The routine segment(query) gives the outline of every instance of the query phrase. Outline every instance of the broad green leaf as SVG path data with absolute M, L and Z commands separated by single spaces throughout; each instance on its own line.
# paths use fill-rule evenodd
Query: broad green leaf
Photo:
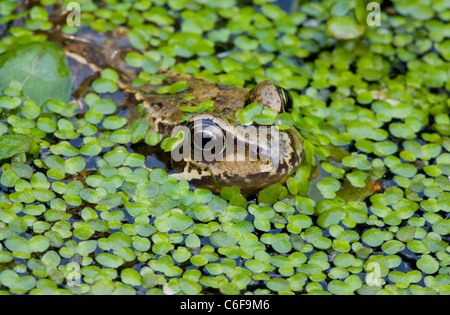
M 46 101 L 51 99 L 66 103 L 70 100 L 72 85 L 72 76 L 64 53 L 60 46 L 54 43 L 45 42 L 33 43 L 10 50 L 0 57 L 0 89 L 4 89 L 9 88 L 12 81 L 17 81 L 22 85 L 22 89 L 25 95 L 34 101 L 37 105 L 41 105 Z

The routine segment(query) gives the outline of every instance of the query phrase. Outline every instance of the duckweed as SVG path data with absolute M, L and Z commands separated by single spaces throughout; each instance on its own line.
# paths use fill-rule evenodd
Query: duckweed
M 450 9 L 444 0 L 426 4 L 414 1 L 382 3 L 381 26 L 367 25 L 368 10 L 358 1 L 305 1 L 289 14 L 266 0 L 242 1 L 157 1 L 81 2 L 83 28 L 103 32 L 121 30 L 133 49 L 123 60 L 141 73 L 132 81 L 136 89 L 150 84 L 161 97 L 183 93 L 186 101 L 192 100 L 186 80 L 164 85 L 167 70 L 202 77 L 223 85 L 253 86 L 267 78 L 291 92 L 294 102 L 293 112 L 279 114 L 254 102 L 228 118 L 244 125 L 274 125 L 283 131 L 295 126 L 302 134 L 305 161 L 288 181 L 264 188 L 254 198 L 245 199 L 238 187 L 224 187 L 219 194 L 190 187 L 188 182 L 175 180 L 170 169 L 154 168 L 152 156 L 158 150 L 169 152 L 178 146 L 185 135 L 169 138 L 149 129 L 149 122 L 143 117 L 129 122 L 121 105 L 119 69 L 104 68 L 76 98 L 70 98 L 73 86 L 67 61 L 60 47 L 50 42 L 47 31 L 58 27 L 49 14 L 53 1 L 33 1 L 21 14 L 15 1 L 0 2 L 0 155 L 0 293 L 23 294 L 375 294 L 449 294 L 450 177 L 449 58 L 448 22 Z M 194 113 L 216 110 L 213 99 L 196 106 L 182 106 L 186 120 Z M 79 28 L 65 25 L 62 32 L 75 35 L 82 34 Z

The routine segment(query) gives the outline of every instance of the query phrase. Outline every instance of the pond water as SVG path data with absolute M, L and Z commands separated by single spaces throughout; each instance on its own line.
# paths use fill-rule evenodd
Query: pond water
M 281 8 L 287 12 L 290 12 L 292 5 L 296 0 L 279 0 L 273 3 L 277 5 Z
M 66 25 L 57 0 L 24 2 L 4 1 L 0 3 L 0 109 L 0 158 L 0 293 L 25 294 L 200 294 L 450 294 L 450 120 L 449 116 L 450 64 L 448 32 L 450 4 L 438 0 L 428 7 L 414 1 L 398 3 L 383 9 L 382 27 L 372 28 L 364 24 L 365 8 L 355 8 L 340 0 L 331 7 L 320 1 L 302 1 L 307 10 L 287 15 L 293 1 L 283 0 L 275 2 L 285 13 L 266 3 L 256 10 L 252 7 L 229 7 L 229 0 L 206 1 L 162 0 L 131 2 L 86 2 L 82 7 L 82 29 Z M 190 89 L 188 83 L 167 81 L 165 69 L 214 81 L 224 90 L 233 85 L 252 87 L 266 78 L 292 93 L 293 112 L 280 115 L 252 104 L 228 120 L 249 119 L 254 125 L 266 120 L 282 129 L 295 126 L 303 138 L 304 164 L 284 183 L 275 184 L 246 199 L 238 189 L 228 187 L 215 194 L 169 177 L 172 166 L 169 155 L 159 156 L 174 140 L 150 130 L 146 117 L 129 119 L 125 105 L 140 103 L 129 95 L 147 87 L 157 87 L 156 94 L 178 96 Z M 93 32 L 126 43 L 124 51 L 107 40 L 100 52 L 88 50 Z M 91 67 L 96 69 L 75 81 L 73 98 L 66 67 L 84 72 Z M 123 71 L 133 68 L 132 92 L 121 87 Z M 50 40 L 64 46 L 71 57 L 66 65 L 60 47 L 46 41 Z M 107 69 L 113 56 L 122 61 L 116 69 Z M 89 51 L 94 64 L 81 64 Z M 316 17 L 324 12 L 328 20 L 316 24 Z M 85 45 L 66 45 L 74 38 Z M 114 54 L 102 57 L 102 53 L 113 47 Z

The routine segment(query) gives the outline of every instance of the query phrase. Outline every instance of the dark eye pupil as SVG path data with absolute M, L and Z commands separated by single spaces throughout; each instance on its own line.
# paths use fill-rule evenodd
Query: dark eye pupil
M 201 132 L 201 146 L 202 150 L 206 150 L 211 149 L 212 142 L 210 145 L 209 143 L 215 138 L 209 133 L 205 132 Z
M 198 121 L 190 125 L 191 130 L 192 144 L 193 144 L 192 149 L 199 149 L 203 151 L 209 151 L 215 155 L 216 150 L 222 151 L 225 143 L 225 136 L 222 129 L 212 122 L 207 120 L 202 121 Z

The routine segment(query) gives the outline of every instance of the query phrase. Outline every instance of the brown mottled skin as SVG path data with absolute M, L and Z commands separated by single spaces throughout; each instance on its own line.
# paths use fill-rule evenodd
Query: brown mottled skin
M 281 99 L 277 88 L 272 82 L 268 81 L 263 81 L 256 86 L 250 93 L 249 100 L 252 104 L 253 102 L 263 104 L 268 107 L 269 107 L 278 112 L 281 112 L 283 109 L 283 104 Z
M 235 86 L 222 86 L 201 78 L 196 78 L 190 75 L 165 72 L 166 78 L 162 85 L 155 86 L 147 85 L 137 88 L 132 86 L 131 81 L 138 76 L 138 72 L 125 64 L 124 57 L 131 49 L 113 37 L 102 36 L 94 40 L 88 37 L 80 38 L 55 34 L 52 39 L 61 43 L 68 55 L 75 82 L 79 88 L 74 94 L 81 99 L 89 90 L 90 83 L 107 67 L 115 69 L 120 75 L 118 85 L 125 99 L 120 106 L 129 106 L 129 119 L 135 119 L 137 115 L 145 115 L 150 124 L 150 129 L 162 133 L 165 137 L 170 136 L 174 127 L 201 120 L 212 122 L 224 131 L 234 132 L 233 137 L 239 138 L 245 136 L 232 128 L 238 125 L 235 116 L 236 111 L 253 102 L 259 103 L 264 107 L 271 108 L 277 112 L 282 112 L 285 104 L 276 87 L 271 81 L 263 81 L 251 90 Z M 244 195 L 252 195 L 268 185 L 283 182 L 296 170 L 302 161 L 302 140 L 297 130 L 293 127 L 287 131 L 280 131 L 279 164 L 276 168 L 268 161 L 263 161 L 259 158 L 255 161 L 248 161 L 249 149 L 241 158 L 245 161 L 236 161 L 239 156 L 235 153 L 235 161 L 193 161 L 187 158 L 183 172 L 171 175 L 178 179 L 188 180 L 193 186 L 207 188 L 216 191 L 225 186 L 238 186 Z M 186 122 L 183 118 L 187 114 L 179 110 L 180 106 L 193 106 L 212 99 L 215 103 L 215 111 L 195 114 Z M 160 87 L 170 85 L 182 80 L 187 82 L 189 89 L 176 94 L 161 94 L 155 93 Z M 258 131 L 249 134 L 249 142 L 258 140 Z M 139 113 L 135 110 L 137 102 L 144 104 L 145 110 Z M 185 95 L 194 95 L 195 99 L 185 100 Z M 267 135 L 269 142 L 272 136 L 270 131 Z M 87 85 L 82 90 L 80 81 Z M 126 102 L 131 98 L 135 102 Z M 260 150 L 259 144 L 254 150 Z

